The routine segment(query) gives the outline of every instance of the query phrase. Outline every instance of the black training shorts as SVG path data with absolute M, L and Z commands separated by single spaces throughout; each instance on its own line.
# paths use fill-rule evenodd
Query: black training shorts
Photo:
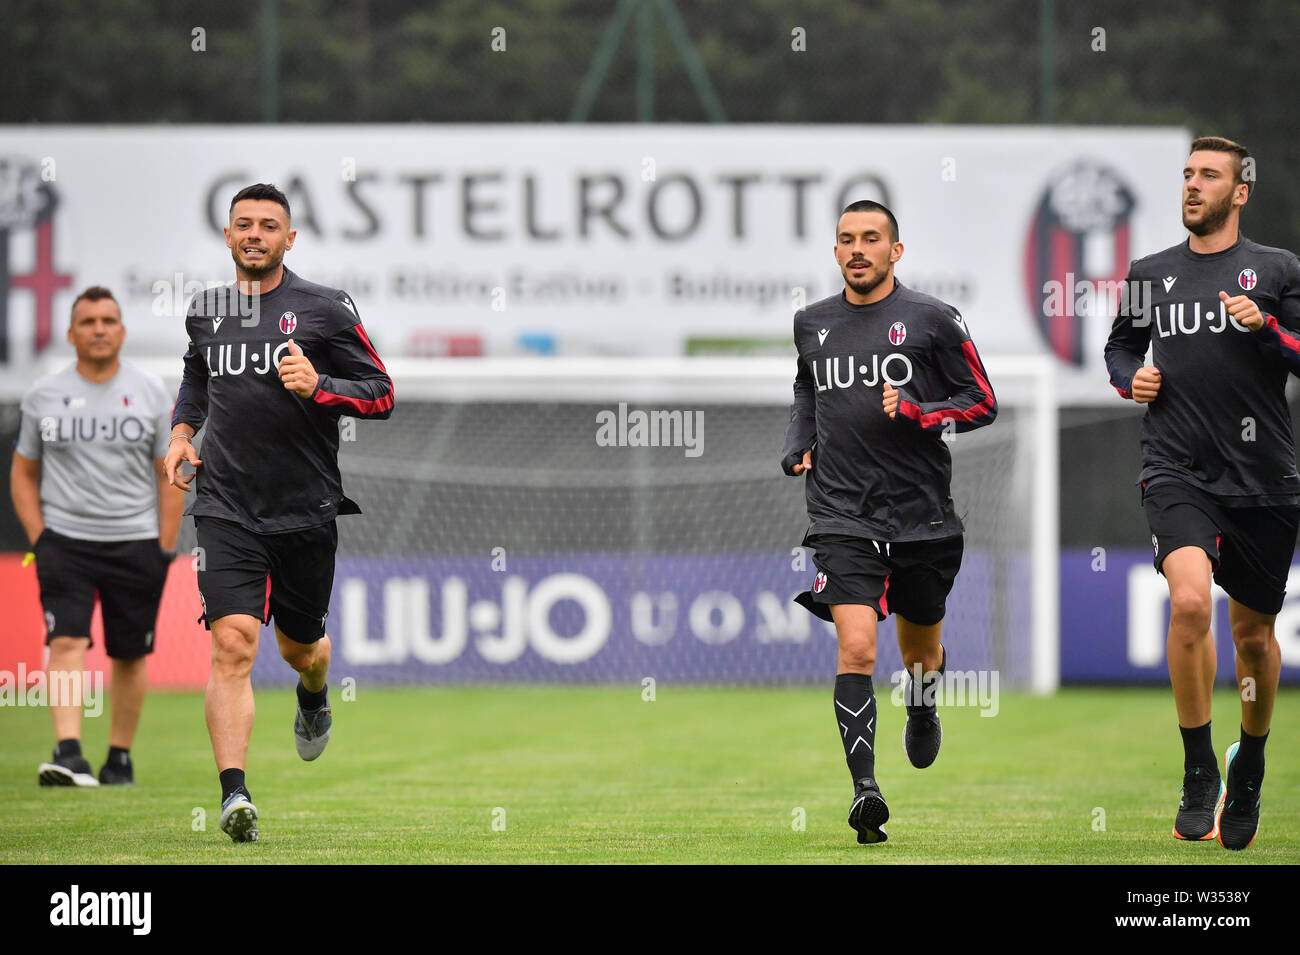
M 135 659 L 153 652 L 156 622 L 169 565 L 156 539 L 116 541 L 83 540 L 62 535 L 46 527 L 34 545 L 41 601 L 47 628 L 46 643 L 56 636 L 89 637 L 96 594 L 101 603 L 106 653 L 114 659 Z
M 805 544 L 814 548 L 814 563 L 819 571 L 811 590 L 800 594 L 794 599 L 821 619 L 832 620 L 830 606 L 838 603 L 872 606 L 881 621 L 892 611 L 913 623 L 925 626 L 936 624 L 944 618 L 947 598 L 961 564 L 964 540 L 961 535 L 934 540 L 906 542 L 884 542 L 843 535 L 819 534 L 806 539 Z
M 212 517 L 198 517 L 195 523 L 199 555 L 198 585 L 205 624 L 230 614 L 249 614 L 266 623 L 272 619 L 287 637 L 305 645 L 318 641 L 324 634 L 334 576 L 337 529 L 334 521 L 315 527 L 279 534 L 256 534 L 237 523 Z
M 1213 579 L 1236 601 L 1261 614 L 1276 614 L 1282 605 L 1300 523 L 1300 506 L 1226 506 L 1223 498 L 1213 496 L 1174 479 L 1165 479 L 1143 488 L 1142 504 L 1152 535 L 1155 568 L 1160 572 L 1166 555 L 1184 546 L 1198 546 L 1207 553 L 1213 568 Z

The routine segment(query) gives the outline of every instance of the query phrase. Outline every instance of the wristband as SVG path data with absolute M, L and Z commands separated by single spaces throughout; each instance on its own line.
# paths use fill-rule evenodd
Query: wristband
M 190 442 L 192 437 L 193 436 L 182 433 L 176 433 L 172 434 L 169 440 L 169 444 L 173 441 L 179 439 L 184 439 Z
M 167 550 L 160 547 L 160 552 L 169 564 L 175 561 L 178 551 L 174 550 Z

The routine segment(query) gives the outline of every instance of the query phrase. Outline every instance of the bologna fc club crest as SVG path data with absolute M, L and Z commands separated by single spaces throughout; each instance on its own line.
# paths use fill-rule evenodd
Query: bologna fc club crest
M 1052 176 L 1038 203 L 1024 245 L 1024 278 L 1026 299 L 1045 343 L 1060 360 L 1081 367 L 1085 362 L 1085 327 L 1088 322 L 1111 322 L 1112 314 L 1080 314 L 1079 303 L 1084 311 L 1110 311 L 1110 296 L 1095 291 L 1122 284 L 1130 262 L 1130 220 L 1135 204 L 1131 190 L 1111 168 L 1086 159 Z
M 827 582 L 827 578 L 825 572 L 819 572 L 816 577 L 812 589 L 813 593 L 819 594 L 825 589 Z
M 0 365 L 10 361 L 11 326 L 9 311 L 11 302 L 30 302 L 34 321 L 33 344 L 37 355 L 51 343 L 53 322 L 53 299 L 58 292 L 72 285 L 72 275 L 58 270 L 55 264 L 55 213 L 59 200 L 52 184 L 53 160 L 45 159 L 41 164 L 19 157 L 0 155 Z M 29 270 L 18 274 L 11 272 L 12 247 L 16 242 L 33 243 L 20 260 L 31 263 Z
M 1257 277 L 1254 270 L 1248 268 L 1241 271 L 1238 278 L 1239 284 L 1242 289 L 1248 291 L 1254 288 L 1257 281 Z
M 290 335 L 295 331 L 297 323 L 295 312 L 287 311 L 280 316 L 279 326 L 280 330 L 283 334 Z
M 901 322 L 895 322 L 889 329 L 888 337 L 891 344 L 895 346 L 901 345 L 905 340 L 907 335 L 905 325 Z

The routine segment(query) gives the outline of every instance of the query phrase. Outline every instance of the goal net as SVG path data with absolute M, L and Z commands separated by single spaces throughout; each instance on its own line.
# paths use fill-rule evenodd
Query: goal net
M 834 629 L 791 601 L 816 576 L 810 552 L 799 547 L 807 524 L 802 480 L 783 475 L 778 464 L 792 396 L 793 359 L 585 359 L 393 360 L 398 406 L 388 422 L 341 420 L 340 458 L 346 492 L 361 504 L 365 516 L 341 519 L 339 554 L 329 626 L 335 649 L 334 673 L 368 682 L 595 682 L 749 684 L 825 683 L 836 672 Z M 966 527 L 965 557 L 948 608 L 944 632 L 950 670 L 995 672 L 1001 686 L 1050 691 L 1057 683 L 1056 410 L 1050 364 L 1029 358 L 986 363 L 1001 409 L 993 426 L 952 437 L 953 496 Z M 880 684 L 901 667 L 891 616 L 879 630 L 877 672 Z M 262 654 L 254 677 L 281 683 L 290 677 L 273 654 Z

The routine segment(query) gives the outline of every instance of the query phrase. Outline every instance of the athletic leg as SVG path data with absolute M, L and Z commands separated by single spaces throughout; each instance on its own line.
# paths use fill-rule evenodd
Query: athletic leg
M 90 644 L 89 637 L 58 636 L 49 641 L 49 659 L 47 667 L 47 687 L 51 689 L 50 708 L 57 740 L 81 740 L 82 702 L 80 695 L 84 672 L 85 656 Z M 53 687 L 71 688 L 75 685 L 76 696 L 64 701 L 60 692 L 57 704 Z
M 1167 639 L 1167 655 L 1171 682 L 1180 726 L 1188 729 L 1201 726 L 1210 722 L 1212 690 L 1216 665 L 1216 658 L 1210 626 L 1212 610 L 1211 597 L 1211 562 L 1205 551 L 1197 546 L 1186 546 L 1173 551 L 1165 557 L 1162 568 L 1169 587 L 1171 616 Z
M 318 693 L 325 690 L 331 657 L 331 643 L 328 636 L 323 636 L 313 643 L 301 643 L 287 636 L 276 624 L 275 629 L 279 651 L 282 657 L 293 669 L 299 673 L 302 684 L 309 692 Z
M 901 656 L 905 668 L 910 675 L 916 672 L 918 665 L 922 674 L 937 672 L 942 662 L 943 651 L 941 645 L 942 621 L 929 625 L 922 625 L 911 622 L 896 612 L 895 621 Z
M 137 729 L 147 688 L 147 671 L 146 656 L 132 659 L 112 659 L 111 664 L 111 708 L 110 747 L 130 750 Z
M 860 844 L 883 842 L 887 837 L 882 828 L 888 817 L 888 810 L 874 778 L 874 751 L 876 731 L 876 703 L 872 682 L 876 653 L 877 612 L 873 607 L 854 604 L 838 604 L 830 606 L 839 644 L 834 704 L 848 766 L 855 785 L 855 794 L 850 808 L 849 823 L 858 833 Z
M 1275 614 L 1260 613 L 1231 598 L 1230 603 L 1230 621 L 1236 653 L 1236 675 L 1242 710 L 1240 739 L 1225 753 L 1226 796 L 1218 821 L 1218 840 L 1225 848 L 1244 849 L 1252 843 L 1258 831 L 1261 787 L 1265 772 L 1264 752 L 1280 677 L 1280 648 L 1274 633 Z
M 80 742 L 85 655 L 90 643 L 89 637 L 58 636 L 50 639 L 47 672 L 47 688 L 57 743 L 51 761 L 39 765 L 38 778 L 41 785 L 55 785 L 91 787 L 99 784 L 82 752 Z
M 245 768 L 247 751 L 255 714 L 255 706 L 250 674 L 257 651 L 261 620 L 248 614 L 229 614 L 211 621 L 213 648 L 211 672 L 205 695 L 205 715 L 218 771 Z
M 903 735 L 904 750 L 914 768 L 926 768 L 933 764 L 941 747 L 942 729 L 937 710 L 936 690 L 944 662 L 944 653 L 941 643 L 942 621 L 927 625 L 914 623 L 896 612 L 895 619 L 902 661 L 908 674 L 904 698 L 907 720 Z
M 1211 564 L 1209 555 L 1199 546 L 1184 546 L 1171 551 L 1161 565 L 1169 587 L 1171 616 L 1167 640 L 1167 658 L 1185 756 L 1182 793 L 1173 831 L 1175 838 L 1196 841 L 1212 839 L 1217 833 L 1217 818 L 1225 790 L 1213 748 L 1210 729 L 1212 693 L 1217 660 L 1211 629 Z

